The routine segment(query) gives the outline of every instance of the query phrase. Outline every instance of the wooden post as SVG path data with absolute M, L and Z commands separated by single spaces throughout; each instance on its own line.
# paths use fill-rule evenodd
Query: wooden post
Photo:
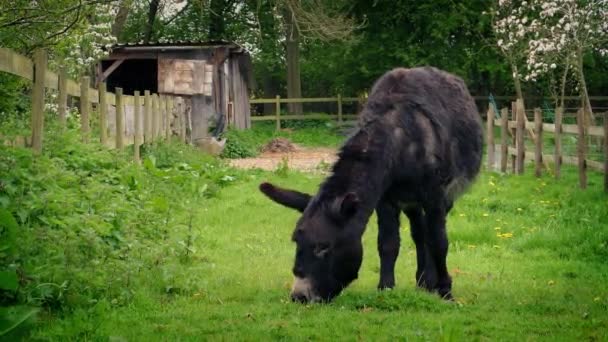
M 542 112 L 540 108 L 535 108 L 534 112 L 535 132 L 536 139 L 535 142 L 535 176 L 540 178 L 542 171 L 542 164 L 543 162 L 542 157 L 543 147 L 542 134 L 543 136 L 542 127 L 543 129 L 542 122 Z
M 343 113 L 342 102 L 342 98 L 341 94 L 338 94 L 337 98 L 338 114 L 338 124 L 341 125 L 342 125 L 343 121 Z
M 578 130 L 577 149 L 578 160 L 579 178 L 579 184 L 582 189 L 586 189 L 587 185 L 586 162 L 586 147 L 585 124 L 585 110 L 581 107 L 577 112 L 577 122 Z
M 158 119 L 159 121 L 158 126 L 159 130 L 158 132 L 158 136 L 160 139 L 164 138 L 165 134 L 165 130 L 166 108 L 166 99 L 165 95 L 159 95 L 159 115 Z
M 106 82 L 100 82 L 98 86 L 99 96 L 99 102 L 100 124 L 99 122 L 100 128 L 100 141 L 102 145 L 107 145 L 107 111 Z
M 607 194 L 608 192 L 608 112 L 605 112 L 604 115 L 604 126 L 603 124 L 604 130 L 603 144 L 604 160 L 604 190 Z
M 152 132 L 151 137 L 151 141 L 155 141 L 157 136 L 158 126 L 158 119 L 157 121 L 158 113 L 158 95 L 153 93 L 152 98 L 152 107 L 151 128 Z
M 524 142 L 525 134 L 525 124 L 526 120 L 525 115 L 525 110 L 523 106 L 523 102 L 520 98 L 516 102 L 517 111 L 516 112 L 516 152 L 517 150 L 516 159 L 516 168 L 517 174 L 524 174 L 525 154 L 525 140 Z
M 178 111 L 181 123 L 180 126 L 180 131 L 181 141 L 186 144 L 186 128 L 187 122 L 186 118 L 185 105 L 182 97 L 180 100 L 178 104 Z
M 511 103 L 511 121 L 516 123 L 517 117 L 517 101 L 515 101 Z M 515 130 L 511 130 L 511 128 L 509 128 L 510 131 L 512 135 L 511 143 L 514 148 L 518 147 L 517 146 L 517 138 L 516 129 L 517 125 L 516 124 Z M 516 173 L 516 155 L 513 155 L 509 154 L 509 155 L 511 159 L 511 169 L 512 173 Z
M 145 90 L 144 93 L 144 115 L 143 119 L 144 125 L 144 141 L 147 145 L 151 140 L 151 124 L 152 106 L 150 94 L 150 90 Z
M 87 76 L 83 76 L 81 79 L 80 94 L 80 105 L 81 125 L 81 129 L 82 139 L 86 144 L 89 140 L 90 127 L 89 116 L 90 111 L 89 92 L 89 88 L 90 78 Z
M 134 160 L 136 163 L 140 163 L 140 147 L 142 139 L 141 138 L 142 133 L 141 124 L 141 115 L 140 96 L 140 92 L 136 90 L 134 93 Z
M 561 176 L 562 152 L 561 143 L 562 123 L 563 109 L 564 108 L 560 107 L 556 109 L 555 116 L 555 120 L 554 124 L 555 128 L 554 137 L 555 141 L 554 152 L 555 174 L 556 179 L 559 179 Z
M 493 170 L 495 162 L 495 158 L 494 127 L 494 111 L 491 105 L 487 112 L 487 151 L 488 155 L 487 164 L 487 170 Z
M 158 139 L 157 140 L 161 138 L 162 124 L 162 111 L 163 113 L 162 106 L 163 96 L 159 94 L 156 98 L 156 124 L 155 139 Z
M 35 154 L 40 154 L 42 151 L 43 129 L 44 125 L 44 108 L 45 86 L 45 80 L 47 68 L 47 51 L 42 49 L 37 49 L 34 53 L 34 65 L 35 69 L 34 80 L 32 95 L 32 112 L 31 116 L 32 142 L 32 147 Z
M 124 146 L 124 111 L 123 92 L 123 88 L 115 88 L 115 94 L 116 98 L 115 102 L 116 106 L 116 137 L 115 135 L 116 143 L 116 149 L 122 149 Z
M 66 125 L 67 103 L 67 79 L 68 81 L 67 74 L 65 68 L 61 68 L 59 72 L 58 95 L 58 113 L 60 125 L 63 129 Z
M 167 96 L 166 101 L 166 140 L 170 140 L 172 134 L 171 133 L 171 124 L 173 117 L 173 99 L 171 96 Z
M 507 108 L 503 108 L 501 112 L 501 172 L 505 173 L 507 170 L 508 156 L 509 158 L 508 149 L 508 120 L 509 112 Z
M 276 95 L 275 109 L 276 111 L 276 130 L 279 131 L 281 130 L 280 113 L 280 95 Z

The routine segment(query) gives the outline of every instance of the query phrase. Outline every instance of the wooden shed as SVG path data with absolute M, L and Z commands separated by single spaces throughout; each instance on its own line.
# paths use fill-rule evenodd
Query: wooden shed
M 251 124 L 250 116 L 249 91 L 252 78 L 252 65 L 249 53 L 242 47 L 234 43 L 221 41 L 207 42 L 128 44 L 114 46 L 109 56 L 102 60 L 97 66 L 97 81 L 106 81 L 108 89 L 112 90 L 116 87 L 122 87 L 125 94 L 132 94 L 136 90 L 183 97 L 189 114 L 190 140 L 195 144 L 210 136 L 210 132 L 219 133 L 228 125 L 240 129 L 250 128 Z

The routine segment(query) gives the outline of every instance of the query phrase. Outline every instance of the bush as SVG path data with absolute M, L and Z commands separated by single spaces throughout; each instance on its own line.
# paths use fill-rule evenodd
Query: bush
M 161 143 L 145 146 L 142 153 L 143 165 L 134 164 L 128 151 L 111 151 L 98 144 L 81 144 L 77 130 L 70 130 L 61 134 L 59 130 L 46 134 L 43 156 L 34 156 L 29 149 L 0 147 L 0 292 L 0 305 L 16 308 L 42 308 L 53 311 L 67 311 L 105 301 L 115 306 L 129 304 L 139 284 L 146 283 L 161 295 L 195 292 L 203 274 L 187 271 L 192 259 L 203 263 L 205 258 L 191 246 L 201 230 L 201 209 L 206 198 L 217 195 L 220 189 L 236 181 L 241 175 L 238 171 L 228 168 L 219 160 L 202 154 L 192 147 L 177 143 Z M 11 317 L 30 317 L 32 310 L 14 309 L 21 314 L 0 313 L 0 327 Z

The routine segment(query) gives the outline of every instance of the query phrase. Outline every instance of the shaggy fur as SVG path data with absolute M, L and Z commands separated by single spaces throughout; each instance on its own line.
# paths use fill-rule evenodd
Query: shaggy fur
M 373 87 L 366 105 L 360 115 L 359 128 L 343 145 L 331 176 L 326 179 L 315 196 L 278 188 L 267 183 L 261 184 L 261 191 L 277 202 L 303 212 L 292 238 L 297 245 L 294 273 L 304 284 L 311 284 L 303 293 L 291 293 L 294 300 L 307 301 L 317 298 L 329 301 L 357 277 L 362 258 L 361 236 L 373 211 L 377 212 L 379 228 L 378 246 L 381 262 L 379 288 L 391 288 L 395 285 L 394 266 L 399 250 L 399 212 L 404 211 L 410 222 L 412 236 L 417 248 L 416 284 L 451 299 L 451 281 L 446 264 L 448 243 L 445 225 L 446 216 L 458 195 L 463 192 L 479 171 L 482 151 L 482 129 L 476 106 L 464 83 L 460 78 L 431 67 L 409 69 L 395 69 L 382 76 Z

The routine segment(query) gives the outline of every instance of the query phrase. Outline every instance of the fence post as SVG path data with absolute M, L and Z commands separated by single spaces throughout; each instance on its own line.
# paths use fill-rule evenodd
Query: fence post
M 157 100 L 156 105 L 156 116 L 155 118 L 156 122 L 156 126 L 155 139 L 161 139 L 161 135 L 160 133 L 162 130 L 162 104 L 163 96 L 159 94 L 158 93 L 156 100 Z
M 280 116 L 280 95 L 276 95 L 275 109 L 276 111 L 276 130 L 279 131 L 280 131 L 281 127 Z
M 115 88 L 115 94 L 116 98 L 115 102 L 116 106 L 116 138 L 115 136 L 116 142 L 116 149 L 122 149 L 124 146 L 124 120 L 123 122 L 124 115 L 123 88 Z
M 153 93 L 152 98 L 152 107 L 151 128 L 151 141 L 155 141 L 157 136 L 158 124 L 157 118 L 158 114 L 158 95 Z
M 608 192 L 608 112 L 604 113 L 603 121 L 604 125 L 603 124 L 604 130 L 603 144 L 604 160 L 604 190 L 607 194 Z
M 159 95 L 159 115 L 158 119 L 159 121 L 158 126 L 159 130 L 158 135 L 161 140 L 164 138 L 165 134 L 165 129 L 166 107 L 166 99 L 165 95 Z
M 494 133 L 494 111 L 491 105 L 487 112 L 487 150 L 488 154 L 487 167 L 488 170 L 492 170 L 494 168 L 495 160 L 495 156 Z
M 180 119 L 180 133 L 181 141 L 186 144 L 186 129 L 187 121 L 186 117 L 185 104 L 183 98 L 179 97 L 178 107 L 178 111 Z
M 32 112 L 31 116 L 32 138 L 32 147 L 35 154 L 40 154 L 42 151 L 43 129 L 44 125 L 44 108 L 45 86 L 45 81 L 47 66 L 47 52 L 43 49 L 37 49 L 34 53 L 34 64 L 35 68 L 34 81 L 32 96 Z
M 64 129 L 66 124 L 67 104 L 67 79 L 68 81 L 66 70 L 62 67 L 59 72 L 58 95 L 58 113 L 60 125 Z
M 144 114 L 143 118 L 144 128 L 143 126 L 144 134 L 144 141 L 146 144 L 150 142 L 151 138 L 151 115 L 152 111 L 151 102 L 150 91 L 145 89 L 144 94 Z
M 141 118 L 140 95 L 140 91 L 134 91 L 134 161 L 138 164 L 140 161 L 140 156 L 141 134 L 142 136 L 141 127 L 141 121 L 140 123 Z
M 579 178 L 579 184 L 581 189 L 586 189 L 587 185 L 586 162 L 586 147 L 585 124 L 585 110 L 581 107 L 577 112 L 577 122 L 578 130 L 577 149 L 578 160 Z
M 523 106 L 523 102 L 520 98 L 516 102 L 516 109 L 517 107 L 516 116 L 516 168 L 517 174 L 524 174 L 525 154 L 525 140 L 524 142 L 525 134 L 525 110 Z
M 503 108 L 501 112 L 501 167 L 500 169 L 504 174 L 507 170 L 507 165 L 509 156 L 508 151 L 508 117 L 509 113 L 508 108 Z
M 99 96 L 99 104 L 100 124 L 99 122 L 100 128 L 100 141 L 102 145 L 107 145 L 107 111 L 106 82 L 100 82 L 98 86 Z
M 540 108 L 535 108 L 534 111 L 535 133 L 536 134 L 535 147 L 535 176 L 540 178 L 542 171 L 542 167 L 543 159 L 542 161 L 543 143 L 542 139 L 543 131 L 542 112 Z
M 511 143 L 514 149 L 518 148 L 517 147 L 517 135 L 516 131 L 517 127 L 517 101 L 513 101 L 511 104 L 511 119 L 510 121 L 514 122 L 516 125 L 514 130 L 513 131 L 510 127 L 509 130 L 512 135 Z M 512 173 L 516 173 L 516 166 L 517 162 L 516 157 L 517 159 L 517 154 L 511 155 L 509 152 L 509 155 L 511 159 L 511 168 Z
M 555 113 L 555 120 L 554 124 L 555 128 L 554 137 L 555 141 L 554 152 L 555 174 L 556 179 L 560 179 L 561 175 L 562 154 L 561 141 L 562 125 L 563 107 L 558 107 Z
M 166 101 L 166 139 L 170 141 L 171 135 L 171 123 L 173 116 L 173 99 L 171 96 L 167 96 Z
M 342 98 L 341 94 L 338 94 L 337 98 L 338 114 L 338 124 L 341 125 L 342 125 L 343 121 L 343 113 L 342 102 Z
M 89 110 L 90 106 L 89 99 L 89 86 L 90 78 L 87 76 L 83 76 L 81 79 L 80 94 L 80 105 L 81 123 L 81 127 L 82 139 L 86 144 L 89 140 L 90 125 L 89 116 Z

